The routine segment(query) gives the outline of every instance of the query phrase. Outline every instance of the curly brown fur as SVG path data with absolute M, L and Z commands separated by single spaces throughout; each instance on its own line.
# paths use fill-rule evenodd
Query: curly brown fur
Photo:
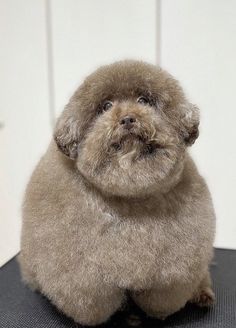
M 198 135 L 199 116 L 197 108 L 188 102 L 178 82 L 165 71 L 147 63 L 132 61 L 122 61 L 100 68 L 87 78 L 75 93 L 58 120 L 52 142 L 36 168 L 27 187 L 23 209 L 23 221 L 20 263 L 23 277 L 26 282 L 46 295 L 58 308 L 81 324 L 94 325 L 104 322 L 124 303 L 127 291 L 138 305 L 150 315 L 163 318 L 177 311 L 191 300 L 200 304 L 207 303 L 205 291 L 214 298 L 211 288 L 208 267 L 211 259 L 215 225 L 214 211 L 208 189 L 187 151 L 187 147 L 193 144 Z

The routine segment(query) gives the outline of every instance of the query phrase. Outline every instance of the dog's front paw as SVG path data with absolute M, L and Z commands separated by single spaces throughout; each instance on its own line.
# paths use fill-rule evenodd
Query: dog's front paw
M 213 291 L 210 287 L 206 287 L 199 291 L 199 292 L 191 301 L 191 303 L 193 303 L 201 307 L 208 307 L 212 306 L 215 302 L 215 295 Z
M 172 314 L 173 313 L 169 313 L 160 311 L 148 310 L 150 311 L 146 311 L 146 313 L 149 317 L 164 321 L 168 316 Z

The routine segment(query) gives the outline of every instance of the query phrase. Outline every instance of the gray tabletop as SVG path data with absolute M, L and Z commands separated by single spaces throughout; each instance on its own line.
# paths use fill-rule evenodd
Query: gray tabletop
M 134 304 L 129 300 L 126 308 L 121 311 L 116 313 L 108 322 L 100 327 L 134 327 L 134 326 L 154 328 L 159 327 L 173 327 L 179 328 L 183 327 L 216 328 L 236 328 L 236 251 L 229 250 L 215 249 L 215 258 L 211 267 L 217 301 L 216 305 L 211 309 L 200 309 L 193 305 L 188 304 L 183 310 L 170 317 L 164 322 L 149 318 Z M 61 313 L 44 297 L 38 293 L 33 292 L 26 286 L 21 281 L 18 264 L 15 258 L 0 269 L 0 328 L 61 328 L 66 327 L 73 328 L 82 326 L 75 323 Z

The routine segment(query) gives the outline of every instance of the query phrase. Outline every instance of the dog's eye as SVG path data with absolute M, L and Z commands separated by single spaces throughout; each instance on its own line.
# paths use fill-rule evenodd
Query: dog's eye
M 109 110 L 113 105 L 113 103 L 112 102 L 107 100 L 107 101 L 104 102 L 102 106 L 102 110 L 105 111 Z
M 144 96 L 140 96 L 137 100 L 137 102 L 143 105 L 151 104 L 150 103 L 150 102 L 148 98 Z

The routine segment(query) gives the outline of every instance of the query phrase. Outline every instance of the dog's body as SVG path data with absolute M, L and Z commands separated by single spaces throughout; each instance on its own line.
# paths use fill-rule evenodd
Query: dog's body
M 105 321 L 123 304 L 127 290 L 139 306 L 150 315 L 163 318 L 183 307 L 189 301 L 208 306 L 214 299 L 208 269 L 211 258 L 215 226 L 214 210 L 207 187 L 186 150 L 186 146 L 192 144 L 197 136 L 198 116 L 196 108 L 188 103 L 176 81 L 165 72 L 145 63 L 126 61 L 102 68 L 88 78 L 74 96 L 56 126 L 54 139 L 37 167 L 27 188 L 23 211 L 22 248 L 20 262 L 24 279 L 34 288 L 39 290 L 44 294 L 66 314 L 82 324 L 94 325 Z M 113 102 L 107 101 L 102 106 L 100 102 L 112 97 Z M 144 90 L 153 102 L 142 96 Z M 96 107 L 99 113 L 91 116 Z M 139 97 L 135 103 L 136 90 Z

